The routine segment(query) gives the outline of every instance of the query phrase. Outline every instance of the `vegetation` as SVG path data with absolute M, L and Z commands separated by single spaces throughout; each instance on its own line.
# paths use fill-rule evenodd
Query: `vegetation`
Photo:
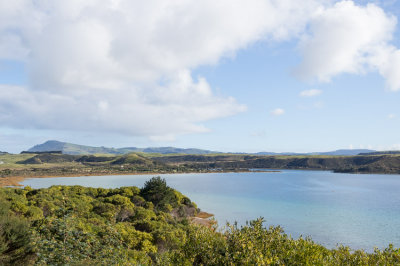
M 167 186 L 164 179 L 157 177 L 148 181 L 142 189 L 135 187 L 124 187 L 116 189 L 88 188 L 77 186 L 55 186 L 45 189 L 32 189 L 26 186 L 24 189 L 4 188 L 0 190 L 0 264 L 5 265 L 21 264 L 26 265 L 152 265 L 391 265 L 400 263 L 400 251 L 390 246 L 386 249 L 369 254 L 359 250 L 353 251 L 346 247 L 331 250 L 315 243 L 310 239 L 293 239 L 286 235 L 280 227 L 265 228 L 261 218 L 240 227 L 236 224 L 226 226 L 226 230 L 219 232 L 214 227 L 198 226 L 190 222 L 190 217 L 198 211 L 196 205 L 179 192 Z
M 371 173 L 400 174 L 400 154 L 347 156 L 307 155 L 275 156 L 236 154 L 181 155 L 144 153 L 143 152 L 120 155 L 101 154 L 89 155 L 75 155 L 56 153 L 44 153 L 26 153 L 17 155 L 9 154 L 0 154 L 0 186 L 17 186 L 24 177 L 72 176 L 95 175 L 133 174 L 154 173 L 174 173 L 229 172 L 234 171 L 238 172 L 251 171 L 248 169 L 301 169 L 324 170 L 347 173 Z
M 213 156 L 205 155 L 194 155 L 172 156 L 153 157 L 152 159 L 168 165 L 182 166 L 194 169 L 210 169 L 235 170 L 243 170 L 259 168 L 260 169 L 301 169 L 324 170 L 331 170 L 336 172 L 353 173 L 373 173 L 396 174 L 400 174 L 400 156 L 397 154 L 386 154 L 384 155 L 333 156 L 323 155 L 311 155 L 273 156 L 239 155 L 217 155 Z
M 119 174 L 150 173 L 165 173 L 188 172 L 192 170 L 180 166 L 170 165 L 147 158 L 135 153 L 114 156 L 110 155 L 75 155 L 48 153 L 42 153 L 36 154 L 26 153 L 17 155 L 0 155 L 0 186 L 11 185 L 17 185 L 16 180 L 12 177 L 31 177 L 54 176 L 98 175 Z
M 29 226 L 26 220 L 16 215 L 10 211 L 10 202 L 1 199 L 0 204 L 0 265 L 8 264 L 12 264 L 27 263 L 32 259 L 34 254 L 32 249 Z

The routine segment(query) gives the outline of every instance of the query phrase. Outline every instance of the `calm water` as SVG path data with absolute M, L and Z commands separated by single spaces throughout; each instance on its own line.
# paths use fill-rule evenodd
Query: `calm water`
M 221 226 L 227 221 L 237 221 L 242 224 L 247 220 L 255 219 L 261 216 L 267 220 L 267 224 L 282 225 L 286 233 L 295 237 L 302 236 L 310 236 L 317 242 L 329 247 L 335 247 L 337 243 L 348 245 L 353 248 L 360 248 L 370 251 L 375 247 L 384 248 L 390 243 L 400 248 L 400 175 L 365 175 L 343 174 L 321 171 L 307 171 L 285 170 L 281 172 L 222 173 L 216 174 L 186 174 L 162 175 L 167 181 L 168 185 L 180 191 L 195 201 L 202 210 L 213 213 Z M 37 188 L 42 188 L 54 185 L 77 185 L 110 188 L 125 186 L 141 186 L 153 175 L 133 175 L 131 176 L 112 176 L 45 178 L 27 179 L 22 184 Z

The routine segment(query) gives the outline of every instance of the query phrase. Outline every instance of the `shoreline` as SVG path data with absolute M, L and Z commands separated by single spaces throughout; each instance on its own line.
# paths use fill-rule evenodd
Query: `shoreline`
M 213 228 L 212 227 L 216 222 L 217 221 L 210 219 L 214 217 L 214 214 L 209 213 L 202 211 L 198 213 L 193 217 L 190 217 L 190 221 L 194 224 L 202 226 L 205 226 L 209 228 Z
M 176 172 L 127 172 L 123 173 L 119 172 L 114 173 L 106 172 L 94 172 L 78 174 L 79 173 L 65 173 L 65 174 L 58 172 L 54 174 L 36 175 L 20 175 L 0 177 L 0 187 L 23 187 L 20 183 L 26 179 L 31 178 L 46 178 L 69 177 L 78 177 L 101 176 L 114 176 L 137 175 L 166 175 L 171 174 L 175 175 L 182 174 L 196 174 L 227 173 L 272 173 L 281 172 L 284 170 L 316 171 L 328 171 L 333 172 L 339 174 L 366 174 L 399 175 L 398 173 L 367 172 L 353 172 L 337 171 L 330 169 L 314 169 L 300 168 L 296 169 L 290 168 L 291 169 L 285 168 L 277 168 L 263 169 L 257 170 L 257 168 L 253 168 L 245 169 L 242 168 L 237 170 L 231 169 L 216 171 L 198 171 Z
M 176 173 L 172 172 L 167 173 L 165 172 L 143 172 L 121 173 L 107 173 L 75 174 L 64 174 L 66 175 L 59 174 L 55 175 L 31 176 L 18 176 L 0 177 L 0 187 L 22 187 L 23 185 L 19 183 L 26 179 L 31 178 L 47 178 L 70 177 L 78 177 L 101 176 L 114 176 L 137 175 L 149 175 L 180 174 L 195 174 L 228 173 L 232 173 L 263 172 L 282 172 L 278 170 L 253 171 L 245 170 L 240 171 L 217 171 L 195 172 L 180 172 Z

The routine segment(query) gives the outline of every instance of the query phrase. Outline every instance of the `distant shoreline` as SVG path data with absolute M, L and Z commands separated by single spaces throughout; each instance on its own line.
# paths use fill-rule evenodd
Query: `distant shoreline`
M 151 175 L 178 174 L 191 174 L 226 173 L 232 173 L 263 172 L 282 172 L 279 170 L 269 170 L 253 171 L 247 170 L 243 170 L 237 171 L 219 171 L 197 172 L 169 172 L 171 173 L 165 172 L 143 172 L 121 173 L 102 173 L 80 174 L 51 175 L 35 176 L 18 176 L 0 177 L 0 187 L 20 187 L 24 185 L 19 184 L 26 179 L 35 178 L 47 178 L 70 177 L 79 177 L 102 176 L 115 176 L 138 175 Z
M 387 175 L 400 174 L 398 173 L 372 172 L 347 172 L 337 171 L 330 169 L 301 168 L 280 168 L 260 169 L 255 168 L 249 169 L 245 169 L 241 168 L 236 170 L 234 169 L 230 169 L 214 171 L 208 171 L 204 170 L 200 171 L 167 172 L 164 171 L 160 172 L 118 172 L 112 173 L 112 172 L 70 173 L 65 173 L 59 172 L 52 174 L 36 175 L 18 175 L 12 176 L 0 177 L 0 187 L 23 187 L 20 183 L 26 179 L 31 178 L 47 178 L 70 177 L 79 177 L 102 176 L 115 176 L 138 175 L 166 175 L 170 174 L 174 175 L 185 174 L 200 174 L 223 173 L 273 173 L 280 172 L 283 170 L 315 171 L 329 171 L 340 174 L 376 174 Z M 35 174 L 39 174 L 33 170 L 31 172 Z
M 20 182 L 27 178 L 39 178 L 93 176 L 126 175 L 146 175 L 204 173 L 222 173 L 259 171 L 272 172 L 287 170 L 332 171 L 336 173 L 367 174 L 400 174 L 400 155 L 339 156 L 265 156 L 243 155 L 176 155 L 156 157 L 145 157 L 139 154 L 133 154 L 111 156 L 93 155 L 77 155 L 41 153 L 37 154 L 1 155 L 0 160 L 4 162 L 0 168 L 0 186 L 20 186 Z

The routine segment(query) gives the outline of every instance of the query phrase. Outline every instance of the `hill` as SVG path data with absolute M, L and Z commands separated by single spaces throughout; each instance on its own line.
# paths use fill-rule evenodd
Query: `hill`
M 398 151 L 379 151 L 369 152 L 361 153 L 358 155 L 396 155 L 400 154 L 400 151 L 396 150 Z
M 231 170 L 266 169 L 298 169 L 321 170 L 328 170 L 345 173 L 371 173 L 394 174 L 400 174 L 400 155 L 371 155 L 343 156 L 321 155 L 276 156 L 256 155 L 216 155 L 212 156 L 202 155 L 178 155 L 176 156 L 152 157 L 153 160 L 169 165 L 183 166 L 194 169 L 221 169 L 225 171 Z
M 191 148 L 187 149 L 171 147 L 151 147 L 145 148 L 129 147 L 119 148 L 97 147 L 75 144 L 53 140 L 45 142 L 41 144 L 36 145 L 28 150 L 28 152 L 39 152 L 60 151 L 64 154 L 76 155 L 91 154 L 110 154 L 119 155 L 126 154 L 134 152 L 155 153 L 164 154 L 206 154 L 217 153 L 213 151 L 199 149 L 195 149 Z
M 121 155 L 136 152 L 159 154 L 185 154 L 198 155 L 217 154 L 222 154 L 222 152 L 206 150 L 202 149 L 190 148 L 162 147 L 149 147 L 145 148 L 131 147 L 116 148 L 104 147 L 97 147 L 75 144 L 66 142 L 62 142 L 54 140 L 50 140 L 40 144 L 36 145 L 27 151 L 32 153 L 43 152 L 49 152 L 60 151 L 64 154 L 76 155 L 93 154 L 106 154 Z M 279 153 L 273 152 L 241 153 L 229 153 L 232 154 L 245 154 L 260 155 L 283 156 L 311 155 L 344 156 L 350 156 L 362 154 L 369 154 L 367 155 L 378 154 L 376 150 L 362 149 L 340 149 L 335 151 L 323 152 L 300 153 L 288 152 Z M 389 154 L 394 154 L 390 151 Z M 385 154 L 388 154 L 386 151 Z
M 331 155 L 348 156 L 358 155 L 361 153 L 367 153 L 376 152 L 375 150 L 363 149 L 342 149 L 334 151 L 330 152 L 326 152 L 312 153 L 309 155 Z
M 26 153 L 16 155 L 12 154 L 0 155 L 0 186 L 17 185 L 22 177 L 61 176 L 106 175 L 148 173 L 191 173 L 245 171 L 253 171 L 250 169 L 295 169 L 328 170 L 345 173 L 367 173 L 400 174 L 400 155 L 372 155 L 340 156 L 317 155 L 277 156 L 242 154 L 218 154 L 204 155 L 174 154 L 170 155 L 134 153 L 119 155 L 96 154 L 76 155 L 53 153 L 40 153 L 36 154 Z
M 375 150 L 363 149 L 340 149 L 338 150 L 326 152 L 321 152 L 301 153 L 296 153 L 290 152 L 284 153 L 286 152 L 281 153 L 269 152 L 260 152 L 254 154 L 256 155 L 272 155 L 274 156 L 283 155 L 287 156 L 292 155 L 314 155 L 343 156 L 354 156 L 354 155 L 375 153 L 376 151 Z

